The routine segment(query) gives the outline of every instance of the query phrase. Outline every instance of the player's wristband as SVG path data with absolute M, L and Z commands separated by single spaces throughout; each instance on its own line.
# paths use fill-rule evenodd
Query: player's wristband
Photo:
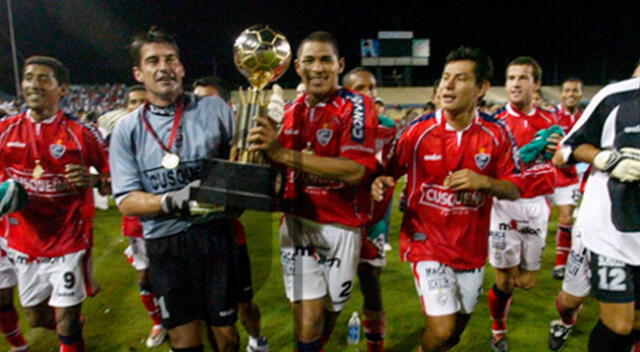
M 169 193 L 164 193 L 166 194 L 163 194 L 160 201 L 161 203 L 161 208 L 163 213 L 168 214 L 170 213 L 170 208 L 169 204 L 171 201 L 171 199 L 169 197 Z

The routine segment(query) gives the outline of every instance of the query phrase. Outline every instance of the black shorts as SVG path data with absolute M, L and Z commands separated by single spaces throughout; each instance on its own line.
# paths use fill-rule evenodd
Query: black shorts
M 589 250 L 589 265 L 591 272 L 591 284 L 594 297 L 599 301 L 605 303 L 624 303 L 635 302 L 636 310 L 640 310 L 640 266 L 632 266 L 626 263 L 612 258 L 599 255 Z
M 251 264 L 249 256 L 248 249 L 246 244 L 238 245 L 238 272 L 239 274 L 238 279 L 239 283 L 238 286 L 239 291 L 238 296 L 238 302 L 250 302 L 253 298 L 253 291 L 251 271 Z
M 237 317 L 237 249 L 230 221 L 226 219 L 217 219 L 205 224 L 194 224 L 188 229 L 175 235 L 146 241 L 147 251 L 149 259 L 149 281 L 157 297 L 161 312 L 163 326 L 169 329 L 200 319 L 212 326 L 229 326 L 235 324 Z

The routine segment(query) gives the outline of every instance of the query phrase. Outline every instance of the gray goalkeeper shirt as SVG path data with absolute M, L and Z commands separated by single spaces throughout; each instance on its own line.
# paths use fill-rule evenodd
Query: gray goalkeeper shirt
M 117 205 L 133 191 L 141 191 L 153 194 L 161 194 L 182 188 L 192 181 L 202 178 L 203 160 L 210 158 L 227 158 L 231 143 L 234 119 L 231 111 L 224 101 L 216 97 L 198 97 L 194 95 L 184 95 L 185 105 L 179 132 L 170 151 L 180 156 L 180 163 L 177 168 L 170 170 L 163 167 L 161 163 L 164 151 L 142 122 L 142 106 L 125 117 L 117 124 L 111 137 L 110 148 L 110 163 L 113 194 Z M 171 217 L 142 217 L 144 239 L 154 239 L 176 234 L 190 227 L 189 222 Z M 147 121 L 162 142 L 167 145 L 172 128 L 175 112 L 175 106 L 161 109 L 150 106 L 146 113 Z

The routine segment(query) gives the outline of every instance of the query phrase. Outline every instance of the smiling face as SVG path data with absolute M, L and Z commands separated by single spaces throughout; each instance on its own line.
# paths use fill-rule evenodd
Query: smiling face
M 532 103 L 534 92 L 540 88 L 540 82 L 535 81 L 533 73 L 533 66 L 524 64 L 526 65 L 510 65 L 507 70 L 505 86 L 510 103 L 520 108 L 528 106 Z
M 475 69 L 476 62 L 468 60 L 462 60 L 458 61 L 452 61 L 445 65 L 438 89 L 440 96 L 440 107 L 454 115 L 473 109 L 479 98 L 485 94 L 488 87 L 488 82 L 484 82 L 480 85 L 476 82 Z
M 67 89 L 67 85 L 59 85 L 58 81 L 55 76 L 53 69 L 45 65 L 35 64 L 30 64 L 24 68 L 23 79 L 21 83 L 23 96 L 28 107 L 42 117 L 48 117 L 57 111 L 60 102 Z
M 575 109 L 579 104 L 583 96 L 582 83 L 578 81 L 567 81 L 563 83 L 561 91 L 561 98 L 563 106 L 569 110 Z
M 133 71 L 135 79 L 144 85 L 147 92 L 147 98 L 152 104 L 163 106 L 172 103 L 182 92 L 182 81 L 185 75 L 185 71 L 177 52 L 172 46 L 166 43 L 147 43 L 140 48 L 140 62 L 138 66 L 134 66 Z
M 324 100 L 336 89 L 339 75 L 344 70 L 344 59 L 338 58 L 331 44 L 322 42 L 306 41 L 299 51 L 299 55 L 295 63 L 296 71 L 304 84 L 308 95 L 309 101 L 312 105 Z

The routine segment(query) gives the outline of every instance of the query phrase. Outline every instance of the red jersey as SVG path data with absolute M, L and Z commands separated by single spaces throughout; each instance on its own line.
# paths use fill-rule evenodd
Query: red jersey
M 555 113 L 558 125 L 562 128 L 565 135 L 570 131 L 574 124 L 580 117 L 582 115 L 582 111 L 578 110 L 573 114 L 567 111 L 562 104 L 559 104 L 556 109 Z M 580 182 L 578 174 L 574 165 L 563 168 L 556 168 L 556 176 L 557 182 L 556 187 L 564 187 L 575 184 Z
M 29 204 L 21 210 L 10 214 L 8 221 L 10 225 L 8 241 L 9 247 L 31 256 L 56 257 L 91 247 L 94 210 L 93 191 L 91 187 L 85 188 L 78 188 L 67 181 L 65 177 L 65 165 L 70 164 L 78 164 L 88 167 L 93 166 L 101 173 L 109 173 L 107 148 L 99 132 L 93 127 L 82 123 L 60 112 L 54 116 L 37 123 L 24 113 L 0 120 L 0 181 L 11 178 L 21 183 L 25 188 L 29 196 Z M 39 175 L 34 175 L 35 161 L 39 160 L 43 173 Z
M 496 114 L 496 118 L 506 123 L 509 129 L 513 133 L 518 149 L 529 143 L 535 138 L 535 134 L 540 130 L 549 128 L 557 123 L 555 117 L 549 112 L 534 106 L 529 114 L 525 114 L 516 109 L 512 104 L 507 104 L 505 108 Z M 534 161 L 524 165 L 524 169 L 519 184 L 521 191 L 521 198 L 531 198 L 543 195 L 552 194 L 556 185 L 555 170 L 550 160 L 542 163 Z
M 122 216 L 122 234 L 127 237 L 143 238 L 143 233 L 142 224 L 139 218 L 135 216 Z
M 438 261 L 459 270 L 480 268 L 485 264 L 488 251 L 488 241 L 492 196 L 489 192 L 477 190 L 455 192 L 443 186 L 446 176 L 455 171 L 465 169 L 500 180 L 515 180 L 519 171 L 513 138 L 504 123 L 483 114 L 477 114 L 467 128 L 462 131 L 456 131 L 447 124 L 441 109 L 434 113 L 414 121 L 400 137 L 394 149 L 394 154 L 387 166 L 395 178 L 407 173 L 407 203 L 400 231 L 400 251 L 403 260 L 413 262 L 429 260 Z
M 388 163 L 389 151 L 390 151 L 395 137 L 397 133 L 397 128 L 391 119 L 384 117 L 380 117 L 380 123 L 377 128 L 376 135 L 376 158 L 379 168 Z M 371 223 L 372 225 L 383 219 L 389 206 L 393 199 L 395 187 L 394 187 L 387 190 L 382 201 L 376 202 L 373 203 L 373 209 Z
M 291 203 L 291 214 L 309 219 L 319 223 L 334 223 L 354 227 L 366 226 L 370 218 L 370 199 L 369 176 L 376 170 L 375 148 L 376 129 L 378 125 L 378 119 L 373 100 L 365 96 L 340 87 L 330 99 L 311 107 L 307 102 L 305 94 L 288 106 L 284 114 L 283 125 L 278 141 L 286 148 L 311 153 L 321 157 L 348 158 L 364 166 L 367 175 L 361 184 L 355 186 L 292 169 L 288 169 L 285 187 L 285 200 Z

